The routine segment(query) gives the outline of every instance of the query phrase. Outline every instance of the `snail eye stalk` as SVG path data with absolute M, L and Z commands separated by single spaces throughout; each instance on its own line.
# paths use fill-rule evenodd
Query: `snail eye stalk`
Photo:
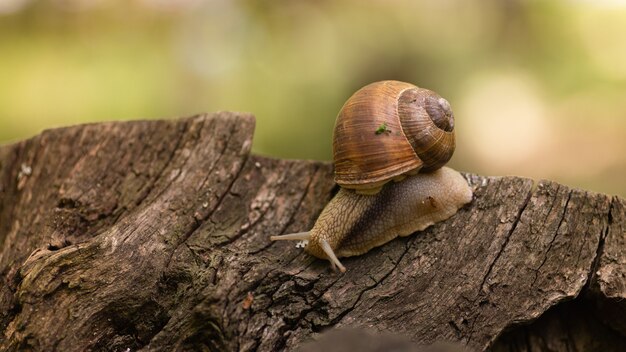
M 345 272 L 346 270 L 345 268 L 338 259 L 334 253 L 332 249 L 326 240 L 320 240 L 320 245 L 323 250 L 333 265 L 334 266 L 332 267 L 337 266 L 341 272 Z
M 269 238 L 273 241 L 284 240 L 303 240 L 307 241 L 310 240 L 310 232 L 298 232 L 300 233 L 285 234 L 287 235 L 272 236 Z

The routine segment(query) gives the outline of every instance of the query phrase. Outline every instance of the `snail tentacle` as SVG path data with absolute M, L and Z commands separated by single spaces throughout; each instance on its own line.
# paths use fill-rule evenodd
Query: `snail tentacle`
M 272 241 L 283 240 L 306 240 L 306 241 L 310 240 L 311 236 L 310 231 L 306 231 L 308 232 L 302 232 L 289 234 L 274 236 L 269 237 Z
M 323 250 L 328 257 L 329 260 L 333 266 L 337 266 L 341 272 L 345 272 L 347 270 L 346 269 L 341 263 L 338 259 L 331 247 L 327 241 L 323 239 L 320 240 L 320 245 Z

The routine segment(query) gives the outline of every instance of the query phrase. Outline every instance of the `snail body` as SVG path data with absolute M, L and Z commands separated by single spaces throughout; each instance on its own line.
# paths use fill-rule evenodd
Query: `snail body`
M 336 120 L 333 142 L 333 150 L 335 165 L 335 180 L 342 188 L 323 210 L 311 231 L 271 237 L 271 240 L 299 240 L 306 241 L 305 251 L 319 258 L 326 259 L 343 272 L 345 268 L 337 258 L 360 255 L 399 236 L 406 236 L 452 216 L 465 204 L 472 200 L 472 191 L 466 181 L 457 171 L 443 166 L 451 157 L 455 147 L 454 134 L 454 118 L 449 103 L 436 93 L 407 83 L 395 81 L 383 81 L 370 84 L 357 91 L 344 105 Z
M 421 231 L 433 224 L 451 217 L 459 208 L 472 200 L 472 191 L 461 174 L 450 168 L 444 167 L 430 173 L 419 173 L 408 177 L 401 182 L 388 184 L 376 195 L 362 195 L 353 190 L 342 188 L 323 210 L 311 231 L 297 234 L 272 237 L 273 240 L 290 239 L 309 241 L 304 251 L 319 258 L 330 260 L 332 265 L 337 267 L 342 271 L 346 270 L 337 258 L 361 255 L 373 248 L 386 243 L 399 236 L 407 236 L 417 231 Z

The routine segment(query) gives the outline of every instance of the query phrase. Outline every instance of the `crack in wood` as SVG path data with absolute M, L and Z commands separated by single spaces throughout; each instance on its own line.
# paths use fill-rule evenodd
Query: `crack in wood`
M 483 277 L 480 286 L 479 286 L 483 291 L 487 292 L 489 291 L 484 288 L 487 280 L 491 274 L 493 269 L 495 265 L 498 261 L 507 246 L 508 242 L 512 235 L 515 231 L 519 222 L 531 199 L 533 195 L 533 192 L 529 191 L 515 218 L 513 223 L 504 240 L 502 245 L 499 250 L 494 259 L 489 266 L 487 272 Z
M 531 287 L 534 286 L 538 278 L 540 272 L 542 268 L 546 262 L 548 258 L 549 254 L 556 239 L 559 234 L 562 225 L 565 218 L 570 200 L 571 199 L 572 191 L 569 191 L 566 201 L 557 226 L 556 230 L 553 235 L 544 254 L 544 257 L 539 266 L 535 270 L 535 276 L 531 284 Z
M 158 181 L 162 179 L 164 173 L 170 165 L 176 154 L 180 149 L 182 142 L 187 133 L 189 126 L 190 122 L 187 120 L 183 120 L 179 129 L 180 133 L 179 133 L 174 146 L 164 162 L 162 167 L 158 169 L 155 175 L 152 179 L 142 190 L 138 197 L 135 201 L 135 206 L 140 206 L 144 200 L 148 197 L 156 185 Z

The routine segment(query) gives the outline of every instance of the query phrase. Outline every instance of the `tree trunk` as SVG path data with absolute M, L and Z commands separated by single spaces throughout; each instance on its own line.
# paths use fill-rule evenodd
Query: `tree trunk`
M 249 154 L 254 126 L 253 116 L 226 112 L 172 121 L 117 122 L 77 126 L 47 131 L 26 141 L 0 147 L 0 350 L 55 351 L 290 350 L 331 327 L 361 327 L 404 335 L 417 342 L 458 341 L 474 350 L 513 351 L 626 351 L 626 219 L 624 199 L 570 188 L 550 181 L 535 182 L 524 178 L 465 175 L 475 191 L 474 200 L 450 219 L 412 236 L 397 239 L 362 256 L 344 259 L 346 274 L 332 272 L 327 262 L 310 257 L 291 243 L 271 243 L 268 236 L 308 230 L 336 189 L 330 163 L 266 158 Z

